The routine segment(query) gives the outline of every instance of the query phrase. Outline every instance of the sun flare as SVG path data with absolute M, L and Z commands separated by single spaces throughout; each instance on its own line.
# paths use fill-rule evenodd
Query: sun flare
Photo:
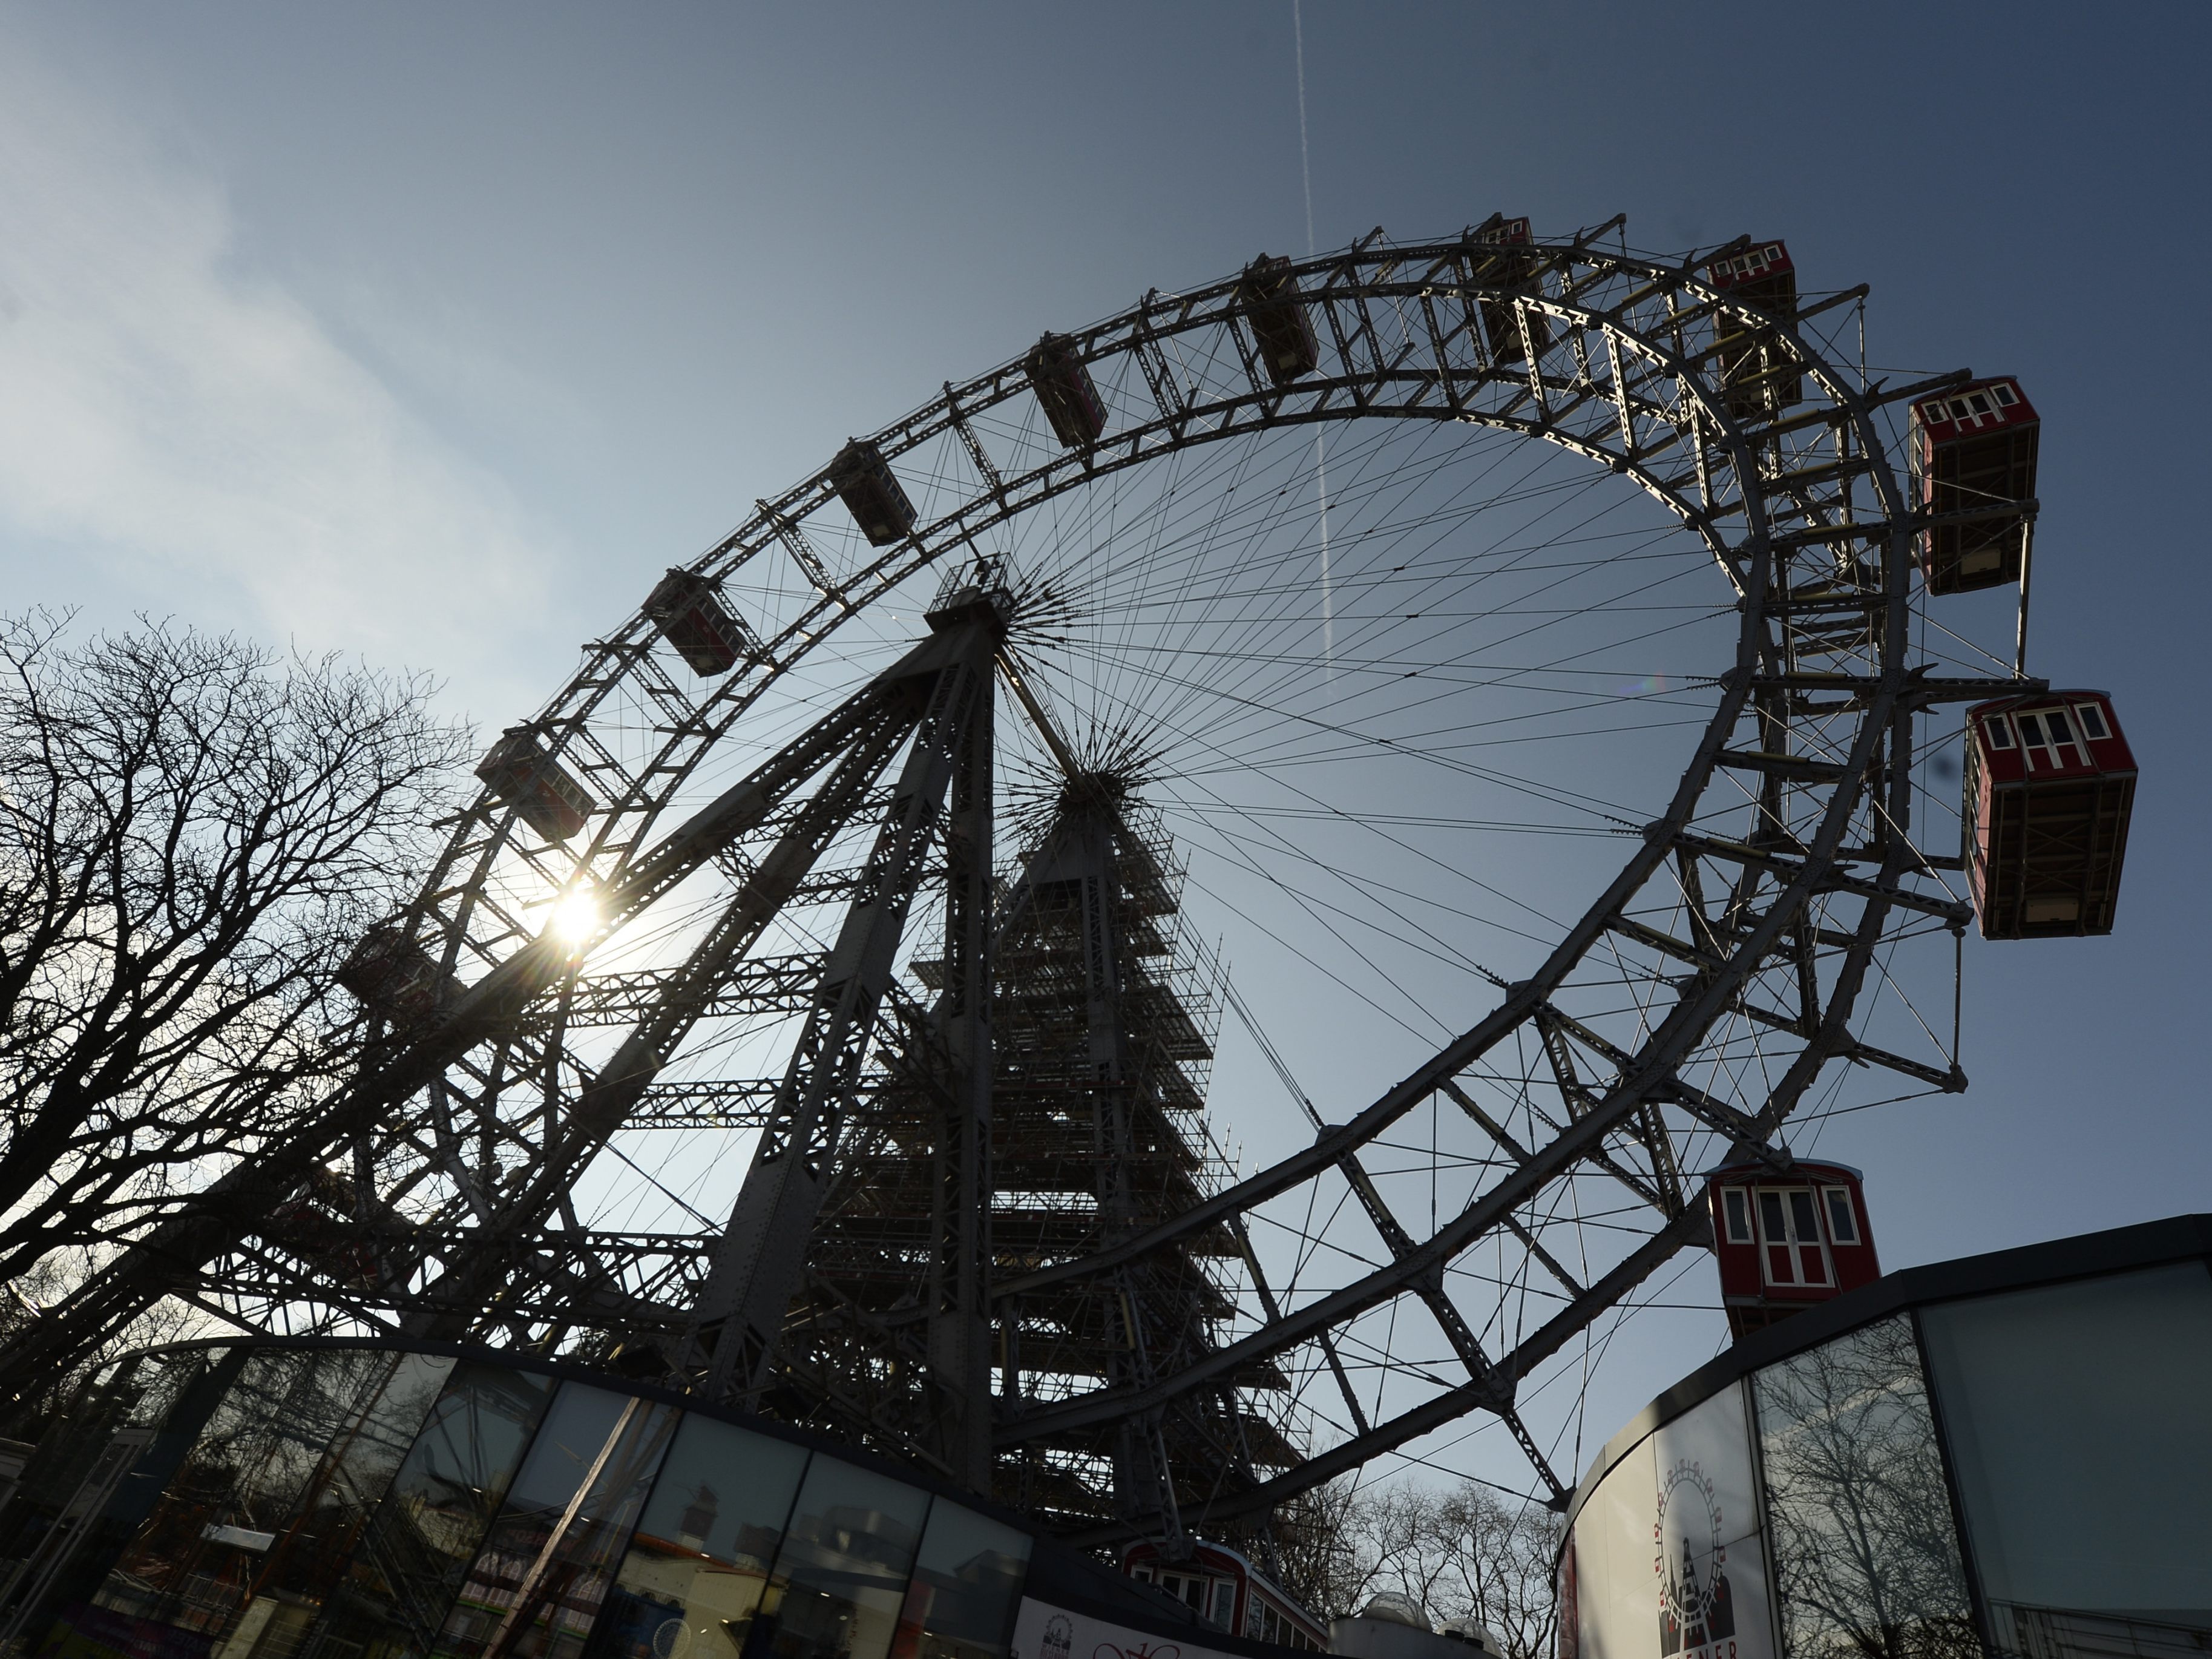
M 575 890 L 556 900 L 549 915 L 545 930 L 548 935 L 569 947 L 580 947 L 589 941 L 600 925 L 603 915 L 596 898 L 587 892 Z

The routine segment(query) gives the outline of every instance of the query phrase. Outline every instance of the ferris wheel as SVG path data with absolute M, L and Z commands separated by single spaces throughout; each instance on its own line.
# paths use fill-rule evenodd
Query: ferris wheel
M 1454 239 L 1272 260 L 1044 341 L 840 450 L 690 565 L 655 576 L 544 706 L 501 735 L 414 909 L 364 944 L 349 976 L 386 1030 L 380 1060 L 307 1139 L 246 1171 L 85 1316 L 89 1329 L 166 1283 L 250 1326 L 485 1340 L 570 1353 L 836 1427 L 1100 1540 L 1186 1528 L 1233 1534 L 1313 1485 L 1465 1420 L 1506 1443 L 1534 1496 L 1565 1496 L 1590 1346 L 1711 1230 L 1698 1176 L 1747 1158 L 1786 1166 L 1795 1126 L 1850 1105 L 1958 1089 L 1955 940 L 1971 917 L 1954 789 L 1929 781 L 1962 705 L 2043 686 L 1923 622 L 1929 511 L 1899 464 L 1902 410 L 1970 377 L 1875 380 L 1843 345 L 1864 290 L 1799 294 L 1778 244 L 1737 243 L 1683 258 L 1630 252 L 1613 223 L 1562 240 L 1498 217 Z M 1952 538 L 1996 516 L 2022 538 L 2032 504 L 1950 512 Z

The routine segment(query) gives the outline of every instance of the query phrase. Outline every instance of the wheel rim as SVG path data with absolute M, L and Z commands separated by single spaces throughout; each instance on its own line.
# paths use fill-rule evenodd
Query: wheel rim
M 1370 1218 L 1352 1266 L 1314 1279 L 1291 1274 L 1272 1314 L 1246 1285 L 1213 1352 L 1169 1375 L 1028 1401 L 1000 1431 L 1007 1453 L 1133 1412 L 1168 1412 L 1267 1362 L 1293 1380 L 1285 1422 L 1310 1452 L 1293 1466 L 1200 1492 L 1195 1516 L 1220 1527 L 1472 1411 L 1505 1425 L 1556 1497 L 1559 1437 L 1523 1426 L 1517 1406 L 1554 1360 L 1704 1228 L 1692 1178 L 1716 1147 L 1771 1153 L 1782 1126 L 1834 1060 L 1871 1062 L 1929 1090 L 1964 1086 L 1948 1054 L 1921 1060 L 1871 1045 L 1850 1026 L 1879 951 L 1964 919 L 1912 843 L 1914 717 L 1935 702 L 1987 695 L 1987 684 L 1913 672 L 1910 514 L 1868 391 L 1823 358 L 1812 335 L 1729 301 L 1691 269 L 1575 242 L 1537 245 L 1534 275 L 1508 289 L 1483 282 L 1480 247 L 1468 240 L 1391 248 L 1376 238 L 1295 269 L 1323 345 L 1316 373 L 1279 388 L 1261 371 L 1236 281 L 1161 299 L 1072 337 L 1109 404 L 1104 436 L 1066 451 L 1042 426 L 1018 360 L 957 388 L 871 440 L 922 499 L 917 532 L 885 550 L 861 550 L 824 471 L 787 490 L 690 568 L 744 597 L 763 652 L 712 687 L 676 672 L 642 612 L 587 649 L 585 667 L 529 724 L 600 804 L 586 836 L 548 843 L 489 794 L 465 813 L 410 923 L 449 974 L 476 981 L 536 937 L 550 896 L 580 888 L 610 892 L 739 755 L 757 756 L 820 697 L 835 654 L 864 665 L 902 637 L 866 631 L 938 567 L 996 553 L 1024 575 L 1039 607 L 1012 650 L 1048 702 L 1081 711 L 1085 676 L 1050 644 L 1049 621 L 1103 615 L 1019 532 L 1079 496 L 1122 502 L 1115 482 L 1199 454 L 1282 459 L 1316 433 L 1393 432 L 1340 448 L 1349 458 L 1406 446 L 1396 429 L 1472 428 L 1545 444 L 1629 481 L 1671 514 L 1726 580 L 1736 621 L 1728 657 L 1704 672 L 1712 705 L 1675 785 L 1598 895 L 1526 972 L 1497 975 L 1497 1000 L 1389 1087 L 1373 1086 L 1311 1144 L 1117 1246 L 1005 1278 L 1005 1298 L 1091 1279 L 1240 1216 L 1310 1244 L 1290 1208 L 1345 1207 L 1350 1165 L 1418 1114 L 1487 1139 L 1435 1219 L 1392 1243 Z M 711 1224 L 628 1235 L 553 1212 L 515 1219 L 520 1194 L 601 1049 L 574 1038 L 600 981 L 646 967 L 682 933 L 646 913 L 570 971 L 532 1021 L 473 1049 L 392 1127 L 332 1149 L 364 1224 L 413 1240 L 379 1282 L 336 1291 L 315 1264 L 278 1247 L 233 1252 L 209 1291 L 253 1322 L 455 1322 L 473 1334 L 591 1346 L 624 1333 L 544 1316 L 565 1282 L 544 1270 L 548 1237 L 641 1304 L 683 1305 L 697 1279 Z M 1095 752 L 1131 741 L 1146 653 L 1124 636 L 1088 678 Z M 1717 327 L 1757 328 L 1765 357 L 1805 385 L 1806 402 L 1757 410 L 1722 379 Z M 441 1306 L 434 1291 L 455 1261 L 490 1247 L 516 1264 L 497 1295 Z M 1325 1408 L 1349 1350 L 1361 1353 L 1360 1406 Z M 1596 1249 L 1583 1195 L 1594 1187 L 1632 1195 L 1634 1211 L 1603 1206 Z M 809 965 L 763 956 L 746 971 L 803 988 Z M 1506 314 L 1524 349 L 1501 361 L 1483 307 Z M 1403 1170 L 1366 1176 L 1396 1218 Z M 1433 1298 L 1441 1286 L 1467 1327 L 1455 1334 Z M 1149 486 L 1157 524 L 1173 490 Z M 1149 753 L 1152 778 L 1183 775 Z

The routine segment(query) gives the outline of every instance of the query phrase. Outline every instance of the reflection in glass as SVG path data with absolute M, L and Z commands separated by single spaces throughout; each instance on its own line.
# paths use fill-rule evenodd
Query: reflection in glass
M 1006 1653 L 1024 1582 L 1030 1547 L 1029 1535 L 941 1499 L 932 1506 L 891 1652 L 891 1659 L 998 1659 Z M 1218 1606 L 1217 1623 L 1227 1626 L 1229 1608 Z M 1233 1596 L 1234 1586 L 1221 1580 L 1216 1592 L 1226 1590 Z
M 392 1362 L 373 1352 L 270 1351 L 251 1354 L 206 1419 L 156 1504 L 91 1597 L 91 1607 L 70 1615 L 72 1650 L 204 1654 L 238 1619 L 280 1533 L 289 1525 L 326 1450 L 379 1392 Z
M 571 1382 L 562 1387 L 453 1607 L 437 1643 L 437 1653 L 457 1659 L 574 1659 L 600 1609 L 612 1572 L 665 1451 L 677 1414 L 672 1407 Z
M 216 1348 L 171 1350 L 131 1356 L 103 1369 L 72 1399 L 61 1419 L 68 1432 L 46 1434 L 27 1464 L 0 1522 L 0 1603 L 7 1613 L 0 1626 L 0 1642 L 12 1649 L 35 1621 L 42 1604 L 55 1601 L 82 1559 L 118 1547 L 140 1517 L 137 1513 L 120 1527 L 106 1513 L 127 1476 L 190 1386 L 201 1380 L 229 1351 Z M 79 1597 L 92 1588 L 88 1583 L 74 1591 Z
M 487 1364 L 458 1365 L 362 1535 L 347 1576 L 335 1589 L 301 1651 L 304 1659 L 400 1659 L 427 1655 L 553 1393 L 551 1378 Z
M 1909 1317 L 1897 1316 L 1862 1328 L 1758 1373 L 1753 1382 L 1769 1507 L 1773 1568 L 1788 1658 L 1972 1659 L 1979 1653 L 1929 1397 Z
M 775 1557 L 808 1455 L 805 1449 L 694 1415 L 682 1425 L 592 1638 L 591 1659 L 738 1659 Z
M 383 1356 L 384 1386 L 337 1437 L 299 1507 L 299 1518 L 274 1543 L 242 1614 L 228 1634 L 217 1659 L 291 1659 L 359 1541 L 362 1528 L 389 1486 L 455 1363 L 451 1358 L 414 1354 Z
M 1923 1313 L 1931 1364 L 1978 1575 L 2000 1649 L 2045 1659 L 2114 1652 L 2204 1654 L 2212 1629 L 2212 1273 L 2191 1262 L 1938 1305 Z
M 746 1645 L 745 1659 L 885 1659 L 897 1620 L 929 1498 L 916 1488 L 823 1455 L 811 1461 L 763 1605 Z

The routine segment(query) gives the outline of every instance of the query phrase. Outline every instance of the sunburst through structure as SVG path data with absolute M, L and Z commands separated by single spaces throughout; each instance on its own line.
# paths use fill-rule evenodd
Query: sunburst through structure
M 1367 1460 L 1404 1449 L 1559 1500 L 1574 1471 L 1590 1367 L 1617 1321 L 1665 1288 L 1708 1230 L 1693 1177 L 1728 1159 L 1786 1160 L 1797 1127 L 1875 1102 L 1958 1089 L 1954 935 L 1968 923 L 1954 773 L 1936 775 L 1966 704 L 2033 689 L 1914 575 L 1927 518 L 1900 462 L 1911 400 L 1966 383 L 1857 367 L 1858 290 L 1753 295 L 1720 278 L 1745 243 L 1686 258 L 1633 252 L 1602 230 L 1547 241 L 1504 220 L 1433 242 L 1359 245 L 1164 295 L 969 380 L 838 453 L 641 599 L 545 705 L 501 734 L 415 905 L 367 940 L 347 974 L 382 1036 L 360 1079 L 5 1347 L 18 1372 L 79 1358 L 172 1292 L 252 1329 L 398 1333 L 568 1354 L 826 1426 L 1101 1543 L 1166 1531 L 1258 1535 L 1283 1501 Z M 2032 501 L 1958 509 L 2020 533 Z M 1206 1105 L 1236 1099 L 1236 1167 Z

